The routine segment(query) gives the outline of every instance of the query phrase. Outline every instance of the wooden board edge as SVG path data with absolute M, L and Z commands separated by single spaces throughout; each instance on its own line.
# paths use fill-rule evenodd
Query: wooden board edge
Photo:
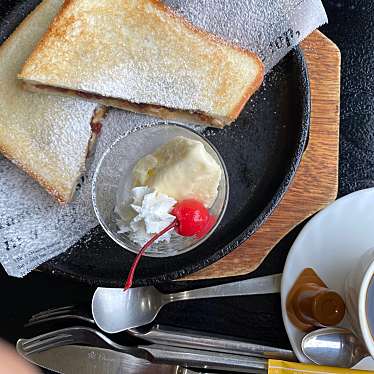
M 275 245 L 288 233 L 300 223 L 328 205 L 335 200 L 338 192 L 338 173 L 339 139 L 340 89 L 340 77 L 341 55 L 339 48 L 331 40 L 318 30 L 316 30 L 305 40 L 301 44 L 302 49 L 304 50 L 309 68 L 313 61 L 307 55 L 309 50 L 315 54 L 316 50 L 314 44 L 323 44 L 323 48 L 329 50 L 329 59 L 334 59 L 335 71 L 337 80 L 336 93 L 337 97 L 335 111 L 335 127 L 336 147 L 335 151 L 336 155 L 335 161 L 336 163 L 335 174 L 331 176 L 329 183 L 329 190 L 313 202 L 313 207 L 308 211 L 302 212 L 296 221 L 288 223 L 287 227 L 282 233 L 283 235 L 274 239 L 271 246 L 263 250 L 263 256 L 257 263 L 249 266 L 243 271 L 236 271 L 234 264 L 241 260 L 235 259 L 243 246 L 247 245 L 260 236 L 265 234 L 272 230 L 271 223 L 271 218 L 277 216 L 282 209 L 284 202 L 287 198 L 287 194 L 293 193 L 297 182 L 298 172 L 289 190 L 268 221 L 244 244 L 222 259 L 204 269 L 183 278 L 180 280 L 196 280 L 237 276 L 247 274 L 257 269 L 265 259 Z M 301 162 L 300 169 L 304 167 L 306 162 L 308 162 L 308 157 L 311 151 L 307 149 Z M 224 271 L 221 270 L 230 263 L 232 264 Z M 312 106 L 313 104 L 313 87 L 312 89 Z M 313 107 L 312 109 L 312 122 L 313 120 Z

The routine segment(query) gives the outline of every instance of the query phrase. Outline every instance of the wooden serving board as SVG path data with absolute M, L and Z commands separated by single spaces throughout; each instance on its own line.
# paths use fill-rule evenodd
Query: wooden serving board
M 231 253 L 208 267 L 186 277 L 181 280 L 194 280 L 238 276 L 247 274 L 257 269 L 275 245 L 296 226 L 307 218 L 323 208 L 336 199 L 338 187 L 339 126 L 340 86 L 340 52 L 337 46 L 319 31 L 315 31 L 301 43 L 307 63 L 311 87 L 311 122 L 309 143 L 295 177 L 289 189 L 276 209 L 263 226 L 249 239 Z

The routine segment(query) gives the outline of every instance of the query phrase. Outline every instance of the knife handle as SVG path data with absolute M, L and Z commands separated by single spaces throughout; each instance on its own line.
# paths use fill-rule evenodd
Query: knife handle
M 185 329 L 176 328 L 165 326 L 155 325 L 147 332 L 143 333 L 132 331 L 136 336 L 149 342 L 161 345 L 203 350 L 234 354 L 248 356 L 259 357 L 269 359 L 277 359 L 287 361 L 298 361 L 293 351 L 274 347 L 256 344 L 234 338 Z
M 150 359 L 156 363 L 170 364 L 184 366 L 190 368 L 227 371 L 254 373 L 262 374 L 267 373 L 268 363 L 266 359 L 254 357 L 230 354 L 219 352 L 215 352 L 167 346 L 154 344 L 149 346 L 141 346 L 139 348 L 147 352 L 153 359 Z

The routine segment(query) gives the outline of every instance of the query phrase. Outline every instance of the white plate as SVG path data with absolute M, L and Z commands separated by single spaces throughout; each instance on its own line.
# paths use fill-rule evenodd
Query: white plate
M 287 295 L 290 289 L 303 269 L 309 267 L 313 268 L 329 288 L 336 290 L 344 297 L 343 287 L 345 278 L 360 257 L 365 251 L 374 246 L 374 187 L 350 194 L 338 200 L 312 218 L 303 229 L 294 243 L 289 253 L 284 269 L 281 290 L 282 311 L 284 323 L 293 349 L 301 362 L 310 362 L 301 352 L 301 341 L 304 334 L 293 326 L 288 318 L 285 307 Z M 366 358 L 355 367 L 366 370 L 374 370 L 374 359 Z M 343 321 L 343 326 L 350 328 L 348 321 Z

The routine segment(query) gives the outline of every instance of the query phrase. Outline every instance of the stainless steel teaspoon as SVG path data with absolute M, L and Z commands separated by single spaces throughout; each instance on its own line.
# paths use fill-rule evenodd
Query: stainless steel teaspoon
M 102 330 L 108 333 L 115 333 L 144 325 L 153 321 L 162 307 L 171 302 L 194 299 L 250 295 L 276 293 L 280 292 L 281 273 L 275 275 L 267 276 L 229 283 L 211 287 L 203 288 L 171 294 L 164 294 L 160 292 L 154 287 L 147 287 L 131 288 L 125 292 L 120 288 L 98 288 L 93 296 L 92 305 L 92 314 L 97 325 Z
M 303 338 L 301 346 L 305 356 L 313 362 L 320 365 L 333 366 L 345 368 L 351 368 L 364 358 L 370 355 L 369 354 L 366 348 L 359 338 L 357 337 L 349 330 L 341 328 L 335 328 L 330 327 L 319 329 L 308 334 Z

